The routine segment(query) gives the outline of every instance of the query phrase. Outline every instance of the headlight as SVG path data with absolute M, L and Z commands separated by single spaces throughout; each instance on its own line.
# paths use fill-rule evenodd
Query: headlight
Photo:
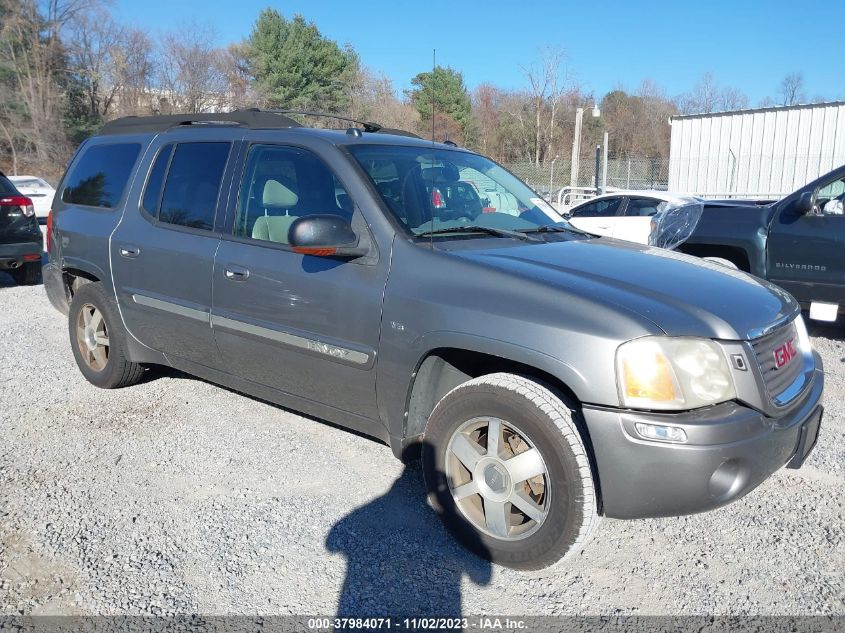
M 617 351 L 616 360 L 617 382 L 622 406 L 642 409 L 675 410 L 691 409 L 730 400 L 736 397 L 735 387 L 727 360 L 720 346 L 712 340 L 697 338 L 675 338 L 654 336 L 634 340 L 620 346 Z

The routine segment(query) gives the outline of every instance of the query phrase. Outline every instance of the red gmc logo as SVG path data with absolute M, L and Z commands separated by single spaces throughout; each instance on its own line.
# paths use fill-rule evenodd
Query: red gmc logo
M 775 349 L 773 353 L 775 361 L 776 368 L 779 369 L 789 363 L 797 354 L 797 353 L 794 347 L 794 339 L 791 339 Z

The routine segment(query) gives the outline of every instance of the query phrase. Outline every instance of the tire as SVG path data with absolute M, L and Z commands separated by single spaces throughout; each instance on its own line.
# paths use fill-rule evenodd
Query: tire
M 128 359 L 125 332 L 114 301 L 105 293 L 102 283 L 85 283 L 75 291 L 70 305 L 69 314 L 69 333 L 72 350 L 78 367 L 85 378 L 92 384 L 101 388 L 110 389 L 126 387 L 138 383 L 144 372 L 144 368 Z M 89 325 L 82 327 L 86 320 Z
M 732 261 L 724 258 L 716 257 L 704 257 L 703 260 L 718 264 L 730 269 L 739 270 L 739 267 Z
M 586 449 L 569 407 L 547 388 L 528 378 L 508 373 L 495 373 L 471 380 L 453 389 L 435 406 L 422 441 L 423 470 L 430 502 L 452 534 L 464 545 L 479 556 L 508 567 L 527 570 L 548 567 L 575 553 L 587 542 L 599 523 L 596 490 Z M 497 434 L 500 450 L 490 454 L 487 443 L 493 428 L 505 429 Z M 533 449 L 540 455 L 531 454 L 532 467 L 527 469 L 510 460 L 520 457 L 523 463 Z M 541 467 L 544 473 L 522 481 L 520 473 L 538 472 Z M 460 435 L 475 445 L 470 455 Z M 474 462 L 473 473 L 465 463 Z
M 41 283 L 42 279 L 41 262 L 28 262 L 10 272 L 18 285 L 35 285 Z

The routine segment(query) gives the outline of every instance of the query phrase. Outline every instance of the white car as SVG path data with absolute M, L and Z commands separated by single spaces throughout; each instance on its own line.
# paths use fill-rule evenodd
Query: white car
M 45 219 L 48 217 L 56 190 L 47 182 L 41 178 L 33 176 L 8 176 L 8 179 L 13 183 L 20 193 L 28 197 L 32 200 L 36 217 L 40 219 Z
M 694 222 L 688 232 L 691 233 L 700 216 L 702 202 L 694 197 L 667 192 L 646 190 L 647 191 L 618 191 L 598 196 L 574 206 L 568 213 L 570 223 L 580 229 L 590 233 L 649 245 L 654 226 L 653 221 L 677 210 L 682 210 L 680 216 Z M 693 211 L 687 214 L 686 209 Z

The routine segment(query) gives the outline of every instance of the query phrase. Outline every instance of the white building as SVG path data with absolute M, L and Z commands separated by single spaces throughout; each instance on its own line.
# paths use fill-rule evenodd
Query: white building
M 845 164 L 845 101 L 803 105 L 764 108 L 718 113 L 674 116 L 672 121 L 668 188 L 672 191 L 710 197 L 740 197 L 774 199 L 789 193 L 831 170 Z

